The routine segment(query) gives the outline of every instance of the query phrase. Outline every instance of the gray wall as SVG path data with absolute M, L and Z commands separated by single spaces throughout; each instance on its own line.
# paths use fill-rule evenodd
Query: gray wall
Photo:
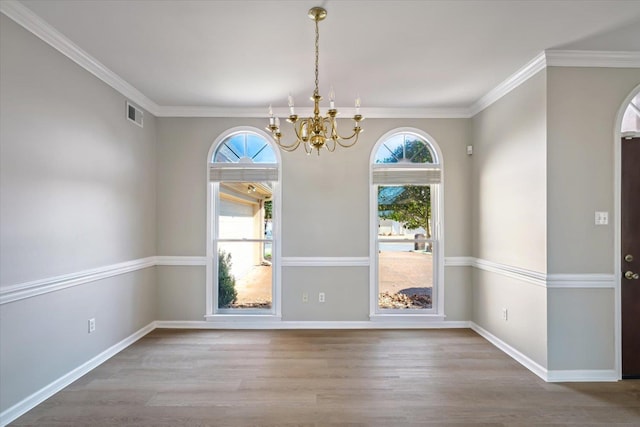
M 547 77 L 544 69 L 473 118 L 473 182 L 472 187 L 473 257 L 506 266 L 546 274 L 547 255 L 546 170 L 546 89 Z M 547 365 L 547 326 L 546 289 L 523 280 L 488 271 L 474 271 L 473 276 L 473 321 L 542 366 Z M 502 320 L 502 309 L 508 309 L 508 321 Z
M 444 159 L 446 256 L 466 256 L 471 250 L 469 188 L 471 160 L 466 154 L 466 145 L 470 144 L 470 120 L 464 119 L 367 119 L 364 133 L 356 146 L 331 153 L 307 156 L 302 152 L 282 153 L 282 257 L 369 257 L 369 160 L 373 146 L 383 134 L 398 127 L 414 127 L 429 133 L 441 147 Z M 158 118 L 158 168 L 157 225 L 158 255 L 205 255 L 206 223 L 207 154 L 214 140 L 225 131 L 235 126 L 251 126 L 261 129 L 266 125 L 264 119 L 184 118 Z M 324 268 L 284 267 L 282 275 L 283 320 L 368 320 L 369 276 L 367 268 L 353 267 L 328 267 Z M 184 267 L 165 267 L 160 278 L 159 299 L 180 306 L 180 311 L 165 303 L 159 306 L 160 319 L 189 320 L 202 319 L 205 313 L 201 295 L 193 290 L 203 285 L 195 283 L 204 276 Z M 448 280 L 448 272 L 462 267 L 446 268 L 445 291 L 451 288 L 451 297 L 446 299 L 447 309 L 454 313 L 447 320 L 468 320 L 471 308 L 468 293 L 468 274 L 451 273 L 452 280 Z M 320 307 L 310 308 L 311 304 L 302 304 L 302 289 L 311 295 L 324 290 L 327 294 L 327 302 Z M 349 296 L 349 306 L 345 306 L 344 299 L 331 297 L 340 294 Z
M 616 116 L 624 100 L 640 83 L 640 71 L 635 69 L 584 68 L 548 67 L 473 118 L 474 170 L 472 191 L 473 203 L 473 255 L 478 258 L 536 273 L 569 275 L 612 274 L 614 266 L 614 164 Z M 615 294 L 612 288 L 598 289 L 580 288 L 550 289 L 496 273 L 473 269 L 473 321 L 549 370 L 611 370 L 615 368 Z M 609 211 L 610 226 L 594 226 L 594 211 Z M 503 307 L 510 311 L 506 323 L 500 317 Z
M 614 157 L 616 116 L 625 99 L 640 83 L 640 69 L 570 68 L 549 67 L 548 72 L 548 238 L 548 273 L 553 274 L 614 274 L 615 232 L 613 222 L 616 214 L 614 204 Z M 548 290 L 549 369 L 615 369 L 615 322 L 614 289 L 578 289 Z M 594 211 L 609 211 L 610 224 L 606 226 L 594 226 Z
M 0 194 L 0 286 L 4 287 L 155 255 L 155 119 L 147 113 L 144 130 L 125 119 L 125 98 L 4 16 L 0 14 Z M 0 411 L 4 410 L 105 350 L 155 319 L 155 270 L 151 268 L 1 305 L 0 310 Z M 96 317 L 97 329 L 91 336 L 87 332 L 87 320 Z
M 616 115 L 624 100 L 640 82 L 640 69 L 578 68 L 549 67 L 548 73 L 548 273 L 613 273 L 614 217 L 614 138 Z M 609 211 L 610 222 L 609 226 L 594 226 L 594 211 Z
M 473 142 L 474 146 L 473 163 L 473 254 L 478 258 L 540 272 L 546 272 L 546 223 L 546 72 L 543 70 L 473 118 Z

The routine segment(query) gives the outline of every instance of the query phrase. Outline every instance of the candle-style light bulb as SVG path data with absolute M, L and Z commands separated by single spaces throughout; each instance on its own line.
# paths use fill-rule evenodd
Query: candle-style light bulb
M 269 115 L 269 124 L 271 125 L 275 125 L 275 119 L 273 113 L 272 105 L 269 105 L 269 111 L 268 109 Z
M 291 93 L 290 93 L 288 97 L 288 104 L 290 108 L 290 114 L 293 115 L 295 114 L 294 105 L 294 101 L 292 96 Z
M 361 101 L 359 95 L 356 97 L 355 104 L 356 115 L 359 115 L 360 113 L 360 105 Z
M 330 105 L 330 109 L 335 109 L 335 94 L 333 86 L 331 86 L 330 93 L 329 92 Z

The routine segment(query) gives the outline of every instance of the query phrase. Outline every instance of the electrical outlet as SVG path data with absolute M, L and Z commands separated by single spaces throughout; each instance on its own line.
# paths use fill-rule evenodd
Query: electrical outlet
M 608 212 L 602 212 L 596 211 L 595 214 L 595 225 L 608 225 Z
M 302 302 L 304 303 L 308 303 L 309 301 L 309 296 L 307 292 L 304 292 L 302 295 Z
M 507 321 L 508 319 L 508 310 L 505 308 L 503 308 L 502 311 L 502 320 Z
M 95 322 L 95 318 L 92 318 L 88 320 L 88 333 L 93 333 L 95 330 L 96 326 Z
M 319 299 L 317 300 L 321 303 L 324 303 L 325 301 L 325 294 L 324 292 L 320 292 L 319 295 Z

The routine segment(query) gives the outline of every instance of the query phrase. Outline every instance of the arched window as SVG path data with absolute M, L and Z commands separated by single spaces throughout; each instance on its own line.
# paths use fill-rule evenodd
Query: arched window
M 279 153 L 274 147 L 269 136 L 261 130 L 245 127 L 230 129 L 219 137 L 212 146 L 208 158 L 209 185 L 208 202 L 208 228 L 207 251 L 209 264 L 207 270 L 207 317 L 244 314 L 280 315 L 278 271 L 279 223 Z
M 439 149 L 431 137 L 418 129 L 404 128 L 392 131 L 383 136 L 374 147 L 371 160 L 371 316 L 388 315 L 430 315 L 441 319 L 443 315 L 442 283 L 443 262 L 441 226 L 442 190 L 442 167 Z

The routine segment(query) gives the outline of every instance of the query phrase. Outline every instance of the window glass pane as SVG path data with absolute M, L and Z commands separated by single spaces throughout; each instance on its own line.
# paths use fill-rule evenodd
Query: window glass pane
M 265 259 L 265 242 L 218 242 L 218 309 L 270 309 L 272 305 L 272 271 L 271 262 Z
M 413 239 L 416 235 L 420 235 L 424 238 L 432 238 L 431 211 L 431 191 L 430 186 L 410 185 L 402 186 L 378 186 L 378 235 Z
M 224 143 L 222 143 L 216 152 L 214 158 L 214 162 L 225 163 L 235 163 L 239 161 L 239 156 Z
M 263 148 L 268 145 L 266 141 L 262 138 L 257 135 L 253 134 L 246 134 L 246 142 L 247 148 L 246 153 L 247 157 L 252 158 Z
M 234 135 L 228 138 L 225 143 L 239 158 L 246 157 L 246 149 L 245 144 L 246 134 L 242 134 Z
M 375 163 L 396 163 L 403 159 L 403 137 L 400 133 L 390 138 L 381 145 L 378 150 L 376 154 Z
M 378 246 L 378 309 L 432 309 L 433 274 L 433 260 L 432 253 L 416 249 L 418 242 L 394 243 L 381 240 Z
M 634 97 L 625 111 L 622 121 L 622 125 L 621 132 L 640 132 L 640 93 Z
M 413 163 L 433 163 L 433 159 L 432 155 L 425 142 L 409 134 L 405 143 L 405 155 L 407 160 Z
M 271 230 L 272 211 L 270 202 L 272 195 L 272 186 L 265 182 L 222 182 L 220 185 L 218 205 L 218 239 L 266 239 L 267 231 Z
M 426 240 L 431 237 L 431 195 L 429 186 L 404 185 L 406 186 L 378 186 L 378 309 L 432 309 L 433 265 L 432 243 Z M 400 239 L 405 240 L 400 242 L 395 241 Z
M 266 139 L 256 134 L 245 132 L 228 137 L 220 144 L 213 157 L 213 162 L 224 163 L 277 163 L 276 155 L 272 147 Z
M 274 151 L 271 146 L 267 144 L 258 152 L 254 155 L 252 159 L 254 163 L 277 163 L 276 155 Z

